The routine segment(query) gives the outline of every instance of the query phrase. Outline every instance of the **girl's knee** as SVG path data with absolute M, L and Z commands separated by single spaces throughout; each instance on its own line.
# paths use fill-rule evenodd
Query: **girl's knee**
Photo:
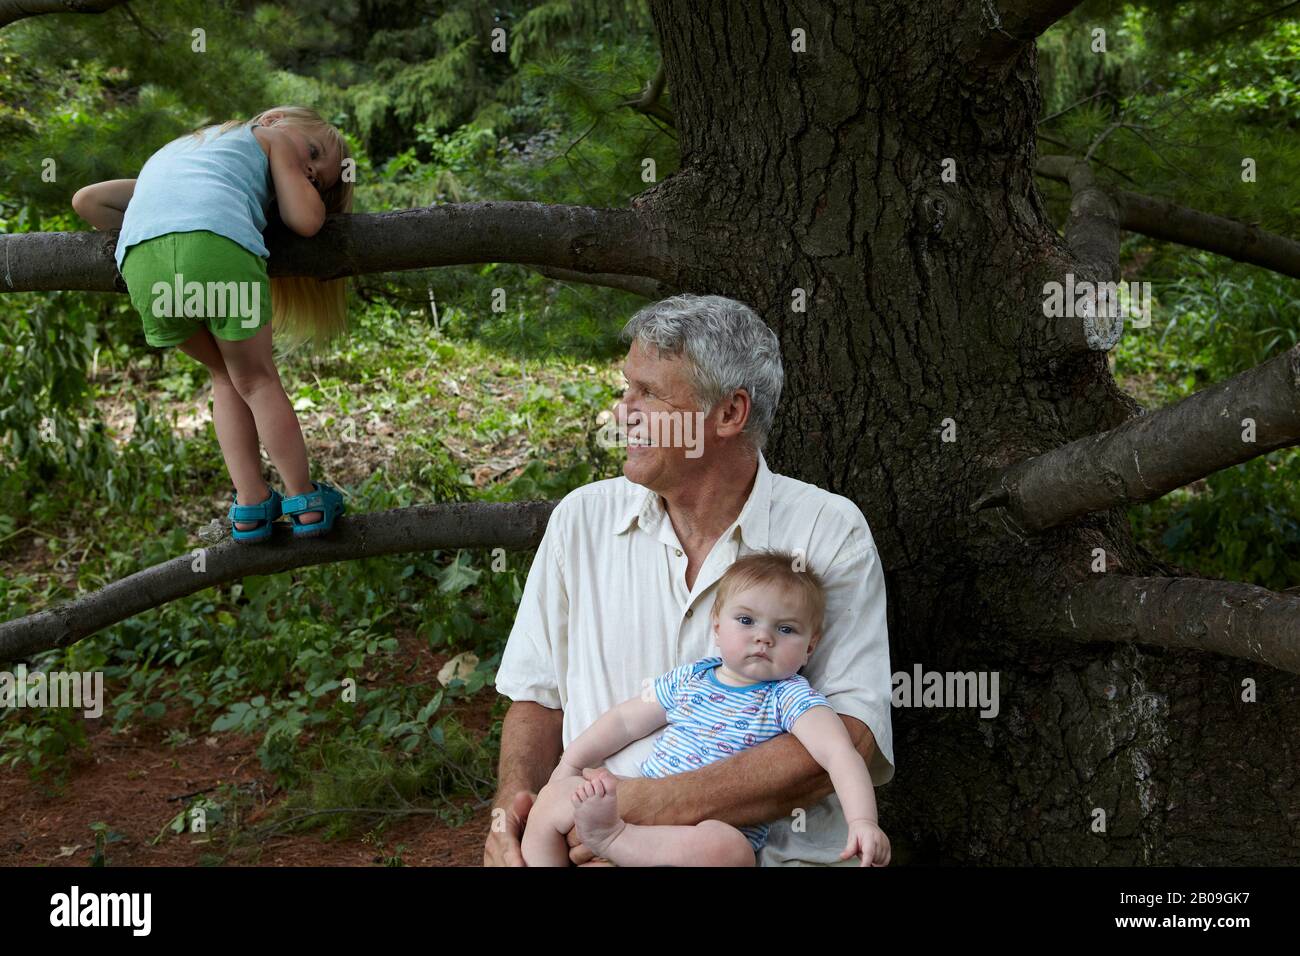
M 228 379 L 238 394 L 246 400 L 265 388 L 279 384 L 278 372 L 274 367 L 256 366 L 236 368 L 230 368 L 228 363 L 227 368 Z

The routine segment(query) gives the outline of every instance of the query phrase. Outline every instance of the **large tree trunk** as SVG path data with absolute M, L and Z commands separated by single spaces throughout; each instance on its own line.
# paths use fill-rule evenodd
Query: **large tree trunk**
M 1111 510 L 1032 536 L 998 510 L 970 512 L 972 498 L 1004 468 L 1079 438 L 1115 427 L 1141 411 L 1114 383 L 1103 351 L 1090 350 L 1079 332 L 1042 317 L 1043 282 L 1087 271 L 1049 222 L 1034 182 L 1034 124 L 1040 108 L 1033 44 L 991 66 L 963 53 L 980 29 L 975 5 L 952 1 L 788 5 L 778 0 L 657 0 L 653 3 L 682 150 L 681 170 L 637 200 L 691 244 L 672 286 L 733 296 L 753 305 L 780 335 L 788 379 L 767 456 L 773 468 L 856 500 L 870 523 L 887 572 L 892 669 L 999 671 L 1002 712 L 986 720 L 974 709 L 893 709 L 898 776 L 880 792 L 882 819 L 903 861 L 1023 864 L 1271 864 L 1300 861 L 1294 743 L 1300 736 L 1295 676 L 1258 664 L 1192 652 L 1070 641 L 1043 624 L 1043 612 L 1068 585 L 1093 577 L 1094 548 L 1105 549 L 1107 573 L 1177 575 L 1133 544 L 1124 512 Z M 1258 703 L 1241 702 L 1244 678 L 1258 682 Z M 795 28 L 807 35 L 808 53 L 790 51 Z M 947 158 L 955 159 L 956 183 L 940 179 Z M 1094 832 L 1095 808 L 1105 810 L 1105 833 Z M 794 311 L 796 289 L 806 291 L 806 312 Z

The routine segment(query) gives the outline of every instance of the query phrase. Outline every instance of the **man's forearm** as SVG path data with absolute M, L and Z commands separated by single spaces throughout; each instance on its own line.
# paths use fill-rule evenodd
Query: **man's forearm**
M 619 786 L 619 812 L 627 822 L 649 825 L 693 825 L 707 819 L 717 819 L 735 826 L 759 825 L 788 816 L 797 807 L 808 809 L 835 791 L 829 775 L 793 734 L 784 734 L 699 769 L 656 779 L 633 779 Z M 865 725 L 853 718 L 841 716 L 869 767 L 875 743 Z
M 508 803 L 518 791 L 538 792 L 547 782 L 563 751 L 562 739 L 563 711 L 550 709 L 531 701 L 519 701 L 512 704 L 503 721 L 498 774 L 498 789 L 495 804 Z

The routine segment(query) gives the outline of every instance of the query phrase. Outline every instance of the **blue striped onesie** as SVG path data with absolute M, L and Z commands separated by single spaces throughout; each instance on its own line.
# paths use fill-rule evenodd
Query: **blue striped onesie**
M 655 741 L 654 752 L 639 765 L 642 776 L 656 778 L 693 770 L 790 731 L 797 718 L 814 706 L 831 706 L 825 697 L 811 687 L 807 680 L 798 674 L 779 681 L 767 681 L 741 687 L 728 686 L 717 679 L 716 670 L 723 658 L 711 657 L 683 665 L 657 678 L 653 684 L 656 697 L 667 713 L 668 727 Z M 737 827 L 749 840 L 756 853 L 766 844 L 769 824 Z

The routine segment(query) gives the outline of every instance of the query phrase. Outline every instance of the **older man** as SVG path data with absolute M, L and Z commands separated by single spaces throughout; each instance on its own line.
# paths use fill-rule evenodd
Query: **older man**
M 879 787 L 894 775 L 884 576 L 868 525 L 856 504 L 841 496 L 770 471 L 762 454 L 784 378 L 777 338 L 750 308 L 724 297 L 682 295 L 649 306 L 634 315 L 622 333 L 631 345 L 623 370 L 627 383 L 620 412 L 630 422 L 624 477 L 594 482 L 569 493 L 554 510 L 532 566 L 496 679 L 497 690 L 514 701 L 504 720 L 497 796 L 484 856 L 486 865 L 523 865 L 519 842 L 529 809 L 569 743 L 613 705 L 642 692 L 650 680 L 682 664 L 711 655 L 714 643 L 709 621 L 717 580 L 738 555 L 771 548 L 803 555 L 827 586 L 825 633 L 802 673 L 836 710 Z M 609 756 L 605 766 L 619 778 L 618 811 L 630 823 L 688 825 L 715 818 L 738 827 L 772 822 L 760 865 L 858 865 L 858 859 L 838 860 L 846 839 L 845 821 L 828 775 L 793 735 L 785 734 L 696 770 L 657 779 L 640 778 L 637 765 L 648 755 L 658 731 Z M 570 832 L 571 860 L 580 865 L 602 864 Z

